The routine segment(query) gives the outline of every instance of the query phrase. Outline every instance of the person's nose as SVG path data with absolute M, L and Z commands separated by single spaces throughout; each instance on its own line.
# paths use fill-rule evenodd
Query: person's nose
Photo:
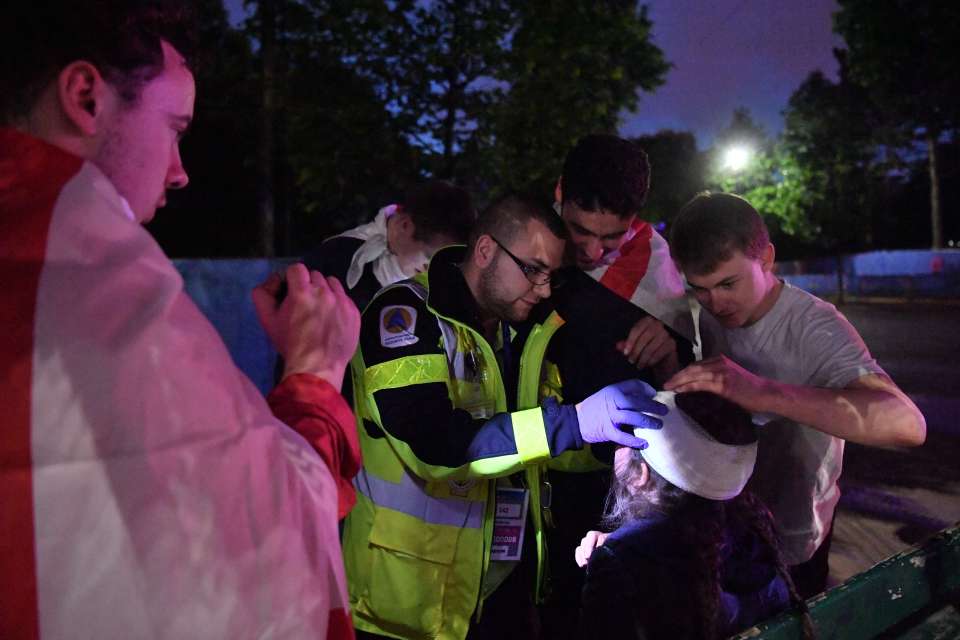
M 178 146 L 174 151 L 170 166 L 168 170 L 166 185 L 167 189 L 180 189 L 186 187 L 189 181 L 188 175 L 183 165 Z
M 713 290 L 697 289 L 694 294 L 699 304 L 712 312 L 715 308 L 715 302 Z
M 710 309 L 722 312 L 728 311 L 730 307 L 732 297 L 729 292 L 721 290 L 710 290 Z
M 586 244 L 586 252 L 589 258 L 594 261 L 599 260 L 603 254 L 603 245 L 597 238 L 590 238 Z
M 533 285 L 534 292 L 538 295 L 540 299 L 545 299 L 550 297 L 552 293 L 551 286 L 549 281 L 542 284 L 537 284 Z

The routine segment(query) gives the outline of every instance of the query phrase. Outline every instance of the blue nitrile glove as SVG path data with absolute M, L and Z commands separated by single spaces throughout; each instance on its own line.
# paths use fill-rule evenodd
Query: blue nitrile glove
M 581 436 L 585 442 L 594 443 L 610 441 L 620 445 L 641 449 L 647 448 L 646 441 L 622 430 L 618 425 L 623 425 L 630 428 L 647 428 L 658 429 L 662 427 L 662 421 L 646 413 L 664 415 L 669 412 L 666 406 L 652 399 L 656 392 L 649 384 L 637 379 L 630 379 L 606 387 L 595 393 L 576 405 L 577 414 Z

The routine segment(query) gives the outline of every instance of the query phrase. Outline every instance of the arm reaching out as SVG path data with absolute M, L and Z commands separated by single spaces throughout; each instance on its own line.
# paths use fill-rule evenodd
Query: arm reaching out
M 924 418 L 915 405 L 887 375 L 873 373 L 861 376 L 843 388 L 837 389 L 786 384 L 752 374 L 725 356 L 718 356 L 692 365 L 679 372 L 664 384 L 664 389 L 678 392 L 709 391 L 732 401 L 752 412 L 773 413 L 837 437 L 860 444 L 878 446 L 919 446 L 925 441 L 926 427 Z

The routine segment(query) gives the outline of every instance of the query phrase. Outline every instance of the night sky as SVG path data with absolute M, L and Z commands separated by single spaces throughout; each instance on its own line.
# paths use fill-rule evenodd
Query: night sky
M 837 68 L 831 49 L 842 45 L 842 40 L 832 34 L 831 15 L 837 8 L 834 0 L 802 0 L 798 2 L 777 0 L 653 0 L 647 3 L 654 26 L 654 41 L 674 65 L 664 84 L 654 94 L 642 94 L 638 113 L 625 115 L 620 133 L 631 136 L 667 128 L 694 131 L 701 147 L 709 146 L 713 136 L 729 122 L 735 108 L 744 105 L 771 136 L 779 133 L 783 125 L 780 113 L 786 106 L 791 94 L 812 71 L 819 69 L 835 81 Z
M 709 146 L 714 135 L 728 123 L 735 108 L 745 106 L 769 135 L 776 135 L 782 128 L 781 112 L 786 106 L 790 95 L 813 70 L 820 69 L 832 79 L 836 78 L 836 64 L 832 52 L 833 47 L 842 45 L 842 40 L 831 33 L 831 13 L 837 9 L 835 0 L 653 0 L 646 2 L 654 28 L 654 41 L 674 65 L 662 86 L 654 94 L 642 94 L 637 114 L 624 114 L 621 133 L 629 137 L 666 128 L 694 131 L 701 148 Z M 240 19 L 242 0 L 225 0 L 233 21 Z

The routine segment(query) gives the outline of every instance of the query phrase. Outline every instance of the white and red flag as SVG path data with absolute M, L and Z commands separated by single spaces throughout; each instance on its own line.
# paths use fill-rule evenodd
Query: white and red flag
M 592 278 L 623 299 L 644 310 L 689 340 L 694 340 L 694 328 L 690 305 L 687 299 L 683 280 L 670 255 L 668 243 L 648 222 L 637 219 L 629 229 L 627 238 L 619 250 L 606 255 L 598 266 L 585 272 Z
M 337 526 L 338 487 L 327 466 L 303 438 L 277 420 L 250 381 L 235 367 L 215 330 L 184 293 L 180 276 L 149 234 L 127 216 L 125 203 L 97 167 L 21 133 L 0 129 L 0 446 L 0 638 L 352 638 Z

